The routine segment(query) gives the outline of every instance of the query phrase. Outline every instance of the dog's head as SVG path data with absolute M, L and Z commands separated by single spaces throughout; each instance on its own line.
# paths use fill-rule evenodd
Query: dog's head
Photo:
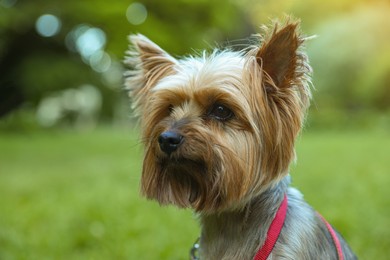
M 198 57 L 175 59 L 143 35 L 130 35 L 132 46 L 125 63 L 131 68 L 126 74 L 126 82 L 133 100 L 133 106 L 141 121 L 142 138 L 145 148 L 141 185 L 142 194 L 163 204 L 174 204 L 180 207 L 191 207 L 200 212 L 215 212 L 240 207 L 247 199 L 260 193 L 286 175 L 290 164 L 294 157 L 294 141 L 301 127 L 310 98 L 309 81 L 310 68 L 301 47 L 305 39 L 298 33 L 298 22 L 287 22 L 279 28 L 278 24 L 266 30 L 258 45 L 250 47 L 245 51 L 235 52 L 228 50 L 218 50 L 209 55 L 204 53 Z

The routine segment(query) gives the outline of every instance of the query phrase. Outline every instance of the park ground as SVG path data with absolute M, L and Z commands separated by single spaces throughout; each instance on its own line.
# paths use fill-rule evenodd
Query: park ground
M 188 259 L 188 250 L 199 234 L 199 229 L 196 218 L 189 210 L 179 210 L 173 207 L 159 207 L 156 203 L 147 201 L 139 196 L 139 186 L 142 152 L 136 131 L 127 129 L 100 128 L 94 131 L 41 131 L 25 133 L 0 133 L 0 259 Z M 388 187 L 390 183 L 390 134 L 383 131 L 314 131 L 306 130 L 297 142 L 297 161 L 291 169 L 292 185 L 300 189 L 309 203 L 332 223 L 343 235 L 361 259 L 387 259 L 390 254 L 390 193 Z

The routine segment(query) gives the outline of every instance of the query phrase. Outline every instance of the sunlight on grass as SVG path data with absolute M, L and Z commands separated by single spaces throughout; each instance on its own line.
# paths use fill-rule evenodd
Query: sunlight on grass
M 179 210 L 172 207 L 159 207 L 156 203 L 143 200 L 139 195 L 139 185 L 142 150 L 133 131 L 101 129 L 90 133 L 68 132 L 59 132 L 6 135 L 0 135 L 0 259 L 187 259 L 189 249 L 198 235 L 199 229 L 193 214 L 187 210 Z M 390 231 L 388 190 L 390 163 L 388 159 L 390 140 L 387 134 L 361 133 L 320 133 L 305 133 L 299 140 L 297 150 L 298 162 L 292 169 L 293 184 L 303 192 L 306 199 L 340 231 L 362 259 L 385 259 L 390 253 Z
M 390 206 L 388 186 L 390 182 L 389 170 L 390 166 L 389 156 L 390 152 L 390 136 L 384 133 L 362 132 L 328 133 L 319 133 L 304 133 L 297 146 L 298 161 L 292 172 L 294 183 L 304 193 L 306 200 L 322 214 L 340 231 L 361 259 L 386 259 L 390 252 L 390 221 L 388 217 L 390 213 Z

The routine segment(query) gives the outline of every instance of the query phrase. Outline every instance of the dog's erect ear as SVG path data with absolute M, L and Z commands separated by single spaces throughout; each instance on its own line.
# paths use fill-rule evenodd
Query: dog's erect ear
M 147 96 L 151 88 L 153 88 L 160 79 L 172 73 L 173 71 L 173 66 L 178 62 L 157 45 L 146 37 L 140 34 L 130 35 L 129 38 L 131 45 L 124 63 L 131 70 L 125 71 L 125 85 L 129 90 L 130 95 L 133 99 L 133 107 L 137 110 L 141 110 Z
M 140 64 L 134 64 L 141 66 L 144 72 L 147 77 L 152 76 L 151 74 L 157 70 L 163 69 L 165 67 L 173 66 L 176 62 L 176 60 L 168 54 L 157 45 L 150 40 L 146 37 L 140 34 L 135 35 L 130 35 L 129 39 L 134 48 L 127 53 L 130 54 L 130 59 L 134 58 L 134 53 L 139 59 Z
M 287 22 L 281 29 L 278 28 L 278 24 L 276 24 L 273 30 L 258 51 L 256 56 L 257 60 L 265 75 L 265 80 L 264 82 L 266 89 L 270 90 L 272 87 L 283 88 L 289 87 L 294 80 L 301 75 L 296 75 L 297 70 L 297 66 L 300 66 L 300 58 L 297 52 L 299 47 L 303 42 L 298 33 L 298 22 L 291 23 Z
M 255 89 L 254 96 L 256 94 L 254 107 L 259 115 L 259 127 L 263 144 L 261 153 L 262 157 L 261 164 L 261 172 L 266 173 L 263 174 L 264 182 L 270 182 L 282 176 L 288 172 L 288 168 L 294 157 L 294 145 L 295 139 L 301 128 L 310 99 L 311 95 L 310 88 L 310 79 L 311 69 L 309 65 L 308 60 L 303 50 L 302 46 L 306 38 L 299 33 L 299 21 L 292 21 L 292 18 L 287 18 L 287 21 L 283 23 L 277 23 L 272 27 L 265 30 L 265 35 L 262 40 L 260 46 L 256 46 L 252 50 L 248 52 L 248 57 L 249 85 Z

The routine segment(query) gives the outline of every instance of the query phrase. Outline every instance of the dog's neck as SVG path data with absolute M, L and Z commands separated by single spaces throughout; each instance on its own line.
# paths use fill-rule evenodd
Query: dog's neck
M 235 211 L 231 211 L 215 214 L 204 215 L 200 217 L 202 229 L 200 243 L 200 255 L 201 259 L 251 259 L 254 255 L 259 247 L 263 244 L 266 238 L 268 229 L 281 202 L 290 182 L 289 177 L 286 177 L 271 188 L 265 191 L 247 203 L 243 210 Z

